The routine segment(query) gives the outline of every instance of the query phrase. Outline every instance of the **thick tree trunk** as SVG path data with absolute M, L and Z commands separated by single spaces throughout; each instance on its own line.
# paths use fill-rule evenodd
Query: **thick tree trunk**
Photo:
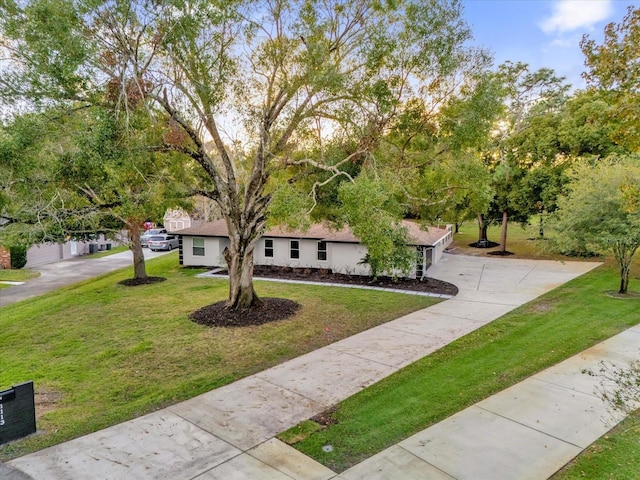
M 506 252 L 507 237 L 508 215 L 507 210 L 503 211 L 502 225 L 501 232 L 501 252 Z
M 627 293 L 631 267 L 631 264 L 635 253 L 639 246 L 639 244 L 635 242 L 623 241 L 616 241 L 612 247 L 613 253 L 620 270 L 620 288 L 618 293 L 623 294 Z
M 618 293 L 623 294 L 627 293 L 630 274 L 630 263 L 625 263 L 620 266 L 620 288 Z
M 229 297 L 227 301 L 227 308 L 232 309 L 246 309 L 260 305 L 262 302 L 253 287 L 253 257 L 256 233 L 249 231 L 240 232 L 238 228 L 235 232 L 232 226 L 230 229 L 230 245 L 223 253 L 225 259 L 228 267 L 229 279 Z
M 140 241 L 140 236 L 142 232 L 141 226 L 130 224 L 127 227 L 130 240 L 130 249 L 133 255 L 134 279 L 147 279 L 146 267 L 143 250 Z
M 479 233 L 478 243 L 483 242 L 487 242 L 488 240 L 487 235 L 488 225 L 485 223 L 484 219 L 484 215 L 480 214 L 477 218 Z
M 622 269 L 621 272 L 621 279 L 620 288 L 618 293 L 622 294 L 626 294 L 627 293 L 629 278 L 629 270 L 628 268 L 626 269 Z

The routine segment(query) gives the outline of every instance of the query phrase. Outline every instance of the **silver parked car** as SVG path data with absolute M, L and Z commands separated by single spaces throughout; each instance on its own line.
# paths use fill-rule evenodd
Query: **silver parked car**
M 170 251 L 174 248 L 178 248 L 179 244 L 179 240 L 177 236 L 168 234 L 162 234 L 160 235 L 154 235 L 149 238 L 148 243 L 148 247 L 153 251 L 164 250 L 168 250 Z
M 157 235 L 160 234 L 166 234 L 167 230 L 163 228 L 154 228 L 146 231 L 140 238 L 141 245 L 143 248 L 148 247 L 148 242 L 151 236 Z

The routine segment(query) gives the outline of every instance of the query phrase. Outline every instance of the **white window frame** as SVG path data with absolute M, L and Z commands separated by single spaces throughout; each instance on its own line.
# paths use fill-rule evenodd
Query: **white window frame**
M 192 252 L 193 256 L 205 256 L 205 238 L 203 237 L 193 237 L 192 240 Z M 196 241 L 201 241 L 202 245 L 196 245 Z

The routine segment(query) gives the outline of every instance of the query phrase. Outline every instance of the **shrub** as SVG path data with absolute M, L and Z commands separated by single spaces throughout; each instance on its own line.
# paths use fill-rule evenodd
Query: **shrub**
M 21 269 L 26 265 L 27 261 L 27 247 L 23 246 L 10 246 L 11 266 L 14 269 Z

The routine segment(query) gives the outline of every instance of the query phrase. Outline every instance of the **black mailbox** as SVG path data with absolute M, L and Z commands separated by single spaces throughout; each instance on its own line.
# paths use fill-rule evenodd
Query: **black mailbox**
M 0 391 L 0 444 L 2 444 L 23 437 L 36 432 L 35 409 L 35 402 L 33 381 L 14 386 L 10 390 Z

